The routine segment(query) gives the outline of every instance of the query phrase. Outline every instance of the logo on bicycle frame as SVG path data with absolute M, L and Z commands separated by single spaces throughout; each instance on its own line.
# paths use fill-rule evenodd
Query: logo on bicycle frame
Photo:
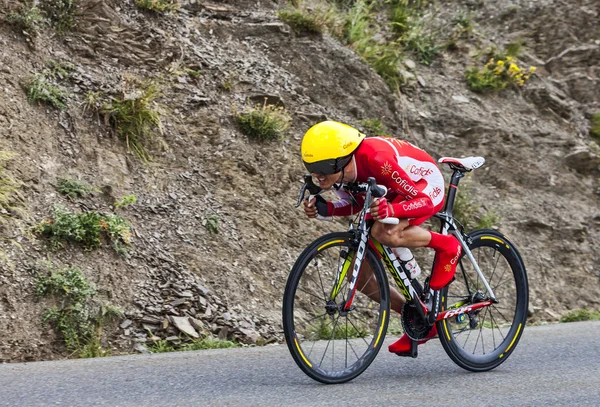
M 386 176 L 390 174 L 391 174 L 392 168 L 391 164 L 387 161 L 381 166 L 382 174 L 382 175 Z

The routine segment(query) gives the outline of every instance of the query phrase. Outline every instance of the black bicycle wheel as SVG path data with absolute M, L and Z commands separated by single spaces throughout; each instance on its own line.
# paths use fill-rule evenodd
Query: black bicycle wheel
M 349 297 L 349 283 L 356 250 L 351 233 L 330 233 L 318 239 L 308 246 L 298 258 L 288 278 L 283 301 L 283 327 L 288 348 L 298 366 L 310 377 L 318 381 L 329 384 L 346 382 L 358 376 L 370 365 L 384 341 L 389 315 L 389 291 L 387 278 L 377 256 L 369 246 L 366 253 L 351 308 L 348 312 L 341 309 Z M 348 274 L 339 276 L 345 262 Z M 372 274 L 365 267 L 365 262 L 369 264 Z
M 501 234 L 492 230 L 480 230 L 471 233 L 469 248 L 494 294 L 498 302 L 486 307 L 453 316 L 436 323 L 441 343 L 452 360 L 460 366 L 471 371 L 485 371 L 493 369 L 505 361 L 514 350 L 523 332 L 526 321 L 528 305 L 528 284 L 525 267 L 519 253 L 511 242 Z M 489 296 L 471 261 L 463 254 L 459 262 L 456 274 L 456 280 L 442 291 L 442 303 L 445 311 L 488 300 Z

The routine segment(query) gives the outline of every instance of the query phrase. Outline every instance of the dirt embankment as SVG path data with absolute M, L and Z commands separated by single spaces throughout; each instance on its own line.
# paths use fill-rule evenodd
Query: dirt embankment
M 98 289 L 98 297 L 126 311 L 125 318 L 105 330 L 106 344 L 116 352 L 142 351 L 150 340 L 178 335 L 180 317 L 194 317 L 198 330 L 252 344 L 281 340 L 280 306 L 287 273 L 303 246 L 327 230 L 343 230 L 344 223 L 321 224 L 306 220 L 293 208 L 303 170 L 298 155 L 300 137 L 311 124 L 326 118 L 358 125 L 359 120 L 380 118 L 396 137 L 409 139 L 436 156 L 486 156 L 486 166 L 469 178 L 475 203 L 500 215 L 499 227 L 519 245 L 531 279 L 531 321 L 554 320 L 571 308 L 600 308 L 600 252 L 594 244 L 600 237 L 598 151 L 588 135 L 590 115 L 599 109 L 599 8 L 595 1 L 561 2 L 502 1 L 480 7 L 469 2 L 438 12 L 438 18 L 450 19 L 469 6 L 476 32 L 454 51 L 443 51 L 430 67 L 417 65 L 414 69 L 420 80 L 396 96 L 353 51 L 329 36 L 298 36 L 276 17 L 276 2 L 257 8 L 255 4 L 183 2 L 181 11 L 164 17 L 142 12 L 130 2 L 99 0 L 80 2 L 75 33 L 62 37 L 51 36 L 48 29 L 32 41 L 4 22 L 0 28 L 0 150 L 16 151 L 18 158 L 9 164 L 9 173 L 22 181 L 22 213 L 17 226 L 3 229 L 0 247 L 10 262 L 0 264 L 0 360 L 38 360 L 65 356 L 64 348 L 40 318 L 50 302 L 34 298 L 35 274 L 45 270 L 42 260 L 79 267 Z M 87 92 L 122 93 L 124 80 L 129 76 L 156 80 L 162 87 L 163 142 L 152 148 L 153 160 L 146 166 L 133 157 L 101 117 L 82 108 Z M 128 257 L 118 255 L 107 246 L 86 253 L 77 244 L 51 253 L 46 241 L 28 230 L 50 214 L 56 204 L 74 211 L 90 210 L 121 215 L 133 224 L 133 240 Z M 493 43 L 501 48 L 517 37 L 527 45 L 522 61 L 538 67 L 538 75 L 523 89 L 484 97 L 470 92 L 464 82 L 464 68 L 473 63 L 473 53 Z M 234 121 L 235 112 L 265 99 L 285 107 L 294 120 L 282 142 L 258 143 L 241 134 Z M 42 71 L 49 60 L 69 62 L 75 69 L 56 84 L 70 95 L 64 112 L 28 102 L 22 87 L 29 76 Z M 66 199 L 53 186 L 63 175 L 87 181 L 98 191 L 86 198 Z M 133 192 L 138 202 L 128 208 L 114 209 L 113 202 Z M 206 226 L 213 219 L 218 219 L 218 234 Z

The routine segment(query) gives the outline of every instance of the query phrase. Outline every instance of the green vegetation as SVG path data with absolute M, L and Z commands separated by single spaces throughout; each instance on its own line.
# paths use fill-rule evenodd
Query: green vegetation
M 535 67 L 530 67 L 528 71 L 524 72 L 519 67 L 513 57 L 508 56 L 504 59 L 501 59 L 497 61 L 492 57 L 482 70 L 475 67 L 467 68 L 466 75 L 467 84 L 473 91 L 482 93 L 489 92 L 498 92 L 512 85 L 517 86 L 522 86 L 530 77 L 535 71 Z
M 38 276 L 35 285 L 35 292 L 38 297 L 46 297 L 50 296 L 54 299 L 55 305 L 52 309 L 46 311 L 42 318 L 43 322 L 48 323 L 61 334 L 68 351 L 72 352 L 79 357 L 96 357 L 109 355 L 109 350 L 104 350 L 101 345 L 102 331 L 104 324 L 109 320 L 122 317 L 122 312 L 112 306 L 98 306 L 90 300 L 97 293 L 92 285 L 78 268 L 71 267 L 60 270 L 52 270 L 50 275 Z
M 85 181 L 81 181 L 69 178 L 59 178 L 56 186 L 55 187 L 58 192 L 73 199 L 77 198 L 81 198 L 86 196 L 94 192 L 93 188 L 88 185 Z
M 372 136 L 389 136 L 389 133 L 386 129 L 382 122 L 378 119 L 364 119 L 366 120 L 361 120 L 357 122 L 364 130 L 366 133 L 367 137 Z
M 126 195 L 121 199 L 115 202 L 114 204 L 115 208 L 123 208 L 136 203 L 137 202 L 136 198 L 134 194 L 129 194 L 131 195 Z
M 124 245 L 131 243 L 131 228 L 128 222 L 119 216 L 111 214 L 107 216 L 102 215 L 94 211 L 88 211 L 76 214 L 69 211 L 61 207 L 55 207 L 52 219 L 48 218 L 43 221 L 35 228 L 35 232 L 49 236 L 51 247 L 55 249 L 64 247 L 64 243 L 69 241 L 81 243 L 87 251 L 97 248 L 101 245 L 101 236 L 104 235 L 111 242 L 113 249 L 118 253 L 123 255 L 126 251 Z
M 7 215 L 16 208 L 14 206 L 15 201 L 22 198 L 19 190 L 22 184 L 20 180 L 12 177 L 6 172 L 6 164 L 14 158 L 14 153 L 7 151 L 0 151 L 0 225 L 5 225 L 7 222 Z
M 266 101 L 262 106 L 258 105 L 248 111 L 237 114 L 237 121 L 242 132 L 252 139 L 263 141 L 271 141 L 281 139 L 283 132 L 290 126 L 291 118 L 284 108 L 266 104 Z
M 21 214 L 21 208 L 19 208 L 18 201 L 22 201 L 23 197 L 20 192 L 20 188 L 22 184 L 20 180 L 9 175 L 6 170 L 6 164 L 14 158 L 14 153 L 7 151 L 0 151 L 0 236 L 4 241 L 3 235 L 8 231 L 6 235 L 10 236 L 13 227 L 16 223 L 14 215 Z M 0 250 L 0 261 L 4 261 L 12 267 L 13 265 L 4 251 Z M 21 249 L 21 247 L 18 243 L 10 238 L 8 240 Z
M 560 319 L 559 322 L 568 322 L 589 321 L 593 321 L 600 320 L 600 312 L 591 310 L 585 308 L 583 309 L 574 310 L 569 312 Z
M 156 100 L 160 94 L 159 86 L 151 81 L 147 81 L 128 94 L 124 93 L 121 97 L 113 97 L 100 108 L 100 113 L 104 115 L 107 120 L 126 143 L 128 149 L 144 162 L 148 162 L 151 158 L 145 147 L 150 143 L 156 141 L 155 129 L 161 130 L 160 114 Z M 93 100 L 88 100 L 87 106 L 92 106 Z M 89 98 L 94 98 L 95 94 Z
M 40 0 L 39 3 L 40 8 L 44 11 L 51 24 L 59 34 L 63 34 L 74 29 L 76 26 L 76 22 L 75 15 L 79 0 Z
M 333 6 L 329 6 L 327 7 L 320 7 L 315 10 L 308 10 L 300 8 L 282 10 L 277 14 L 281 20 L 290 25 L 297 34 L 321 34 L 329 30 L 334 32 L 336 28 L 340 26 L 337 15 L 337 9 Z
M 178 10 L 180 6 L 178 0 L 136 0 L 135 3 L 139 8 L 159 13 L 172 12 Z
M 217 234 L 219 233 L 219 226 L 218 228 L 219 220 L 219 216 L 215 214 L 213 214 L 208 216 L 207 215 L 205 227 L 209 230 L 210 233 Z
M 150 346 L 149 350 L 154 353 L 161 353 L 179 351 L 190 351 L 211 349 L 230 348 L 234 348 L 238 346 L 236 343 L 229 341 L 225 341 L 208 338 L 203 339 L 180 345 L 173 344 L 166 340 L 160 340 L 156 341 Z
M 425 21 L 422 17 L 420 10 L 428 4 L 428 1 L 394 0 L 389 0 L 390 7 L 389 18 L 393 32 L 397 34 L 399 43 L 405 50 L 414 52 L 422 64 L 426 65 L 430 65 L 439 52 L 439 48 L 436 44 L 436 37 L 425 25 Z
M 326 317 L 325 317 L 318 320 L 318 325 L 313 328 L 311 332 L 314 336 L 316 340 L 344 339 L 361 338 L 368 336 L 369 334 L 368 330 L 363 327 L 357 327 L 354 325 L 340 322 L 336 324 L 336 322 Z
M 600 143 L 600 112 L 593 114 L 591 118 L 591 123 L 590 134 L 595 140 L 599 145 Z
M 70 78 L 71 74 L 75 69 L 73 65 L 68 62 L 49 59 L 50 60 L 46 60 L 45 64 L 47 68 L 45 71 L 46 75 L 58 80 L 62 80 Z
M 501 218 L 492 211 L 486 211 L 474 202 L 470 188 L 467 184 L 463 184 L 456 196 L 453 209 L 453 216 L 468 230 L 489 229 L 499 225 Z
M 6 17 L 6 21 L 20 30 L 25 31 L 28 35 L 33 37 L 37 36 L 41 27 L 45 20 L 43 11 L 28 2 L 21 4 L 20 8 L 18 12 L 11 13 Z
M 24 88 L 30 102 L 43 102 L 62 110 L 66 108 L 67 97 L 65 93 L 49 82 L 45 74 L 41 73 L 35 75 L 24 84 Z

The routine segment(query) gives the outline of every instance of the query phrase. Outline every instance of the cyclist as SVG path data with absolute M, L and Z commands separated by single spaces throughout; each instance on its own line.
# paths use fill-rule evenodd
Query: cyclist
M 455 274 L 457 260 L 461 253 L 461 247 L 455 237 L 428 231 L 418 226 L 442 208 L 444 199 L 444 179 L 433 158 L 424 151 L 407 142 L 393 138 L 381 137 L 368 138 L 356 129 L 345 124 L 333 121 L 324 121 L 313 126 L 304 135 L 301 146 L 301 154 L 304 165 L 317 181 L 321 189 L 326 190 L 336 187 L 340 200 L 330 203 L 318 195 L 310 201 L 304 201 L 304 210 L 307 217 L 322 219 L 333 216 L 348 216 L 359 211 L 362 203 L 354 200 L 345 192 L 338 189 L 341 184 L 353 182 L 366 182 L 368 177 L 374 177 L 379 185 L 384 185 L 388 190 L 386 197 L 374 199 L 370 209 L 370 215 L 375 221 L 395 216 L 401 220 L 398 225 L 375 222 L 371 230 L 372 236 L 383 244 L 392 247 L 432 247 L 436 252 L 435 265 L 430 280 L 430 287 L 436 291 L 448 285 Z M 402 356 L 410 354 L 411 340 L 405 333 L 399 340 L 389 346 L 389 351 Z M 390 288 L 391 309 L 401 313 L 405 300 L 396 289 Z M 371 271 L 365 261 L 360 280 L 374 282 L 368 278 Z M 419 344 L 423 343 L 437 335 L 435 326 Z M 359 282 L 359 287 L 366 293 L 372 292 L 368 283 L 366 287 Z

